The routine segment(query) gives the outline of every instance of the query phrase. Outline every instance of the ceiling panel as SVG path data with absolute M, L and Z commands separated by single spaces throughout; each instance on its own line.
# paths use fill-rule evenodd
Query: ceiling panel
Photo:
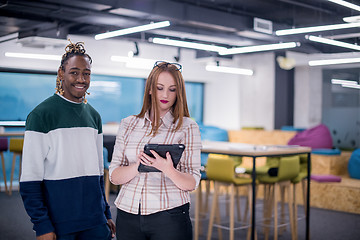
M 60 28 L 63 33 L 58 36 L 64 38 L 66 33 L 93 36 L 99 33 L 141 25 L 155 21 L 171 20 L 171 26 L 162 29 L 149 31 L 142 34 L 134 34 L 116 38 L 137 41 L 146 41 L 155 36 L 159 36 L 211 44 L 219 44 L 230 48 L 244 45 L 267 44 L 291 41 L 301 42 L 301 47 L 296 48 L 295 51 L 307 53 L 331 53 L 350 52 L 354 50 L 311 42 L 305 39 L 305 34 L 278 37 L 274 34 L 266 34 L 254 31 L 253 26 L 254 17 L 271 21 L 274 30 L 299 27 L 344 23 L 342 18 L 346 16 L 360 15 L 360 12 L 346 8 L 325 0 L 183 0 L 123 0 L 119 1 L 113 0 L 65 0 L 59 1 L 51 0 L 31 1 L 9 0 L 0 0 L 0 37 L 19 32 L 27 32 L 20 36 L 43 36 L 49 33 L 49 37 L 54 37 L 53 32 L 58 32 Z M 356 44 L 359 40 L 359 28 L 321 32 L 311 34 L 318 36 L 320 35 L 346 42 Z M 360 0 L 351 0 L 355 4 L 360 5 Z

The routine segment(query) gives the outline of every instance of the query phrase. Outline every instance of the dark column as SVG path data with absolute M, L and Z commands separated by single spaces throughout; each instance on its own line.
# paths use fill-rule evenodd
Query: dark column
M 279 65 L 276 60 L 278 56 L 285 56 L 285 52 L 278 52 L 275 54 L 275 115 L 275 119 L 274 124 L 275 129 L 281 129 L 281 127 L 286 125 L 289 126 L 293 126 L 294 104 L 294 69 L 288 70 L 283 69 L 279 67 Z

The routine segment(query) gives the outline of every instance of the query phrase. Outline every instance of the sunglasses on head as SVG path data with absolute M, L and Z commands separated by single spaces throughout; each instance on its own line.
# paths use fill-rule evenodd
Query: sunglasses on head
M 156 61 L 154 65 L 154 69 L 156 67 L 163 68 L 167 68 L 173 66 L 179 71 L 182 72 L 182 65 L 181 65 L 178 63 L 171 63 L 164 61 Z

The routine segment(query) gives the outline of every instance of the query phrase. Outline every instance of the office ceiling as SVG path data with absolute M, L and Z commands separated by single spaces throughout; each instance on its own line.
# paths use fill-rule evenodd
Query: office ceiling
M 325 0 L 122 0 L 118 1 L 112 0 L 44 0 L 40 1 L 18 0 L 0 0 L 0 43 L 13 38 L 19 38 L 23 44 L 36 44 L 32 42 L 26 42 L 27 37 L 37 36 L 44 37 L 66 39 L 67 34 L 94 36 L 96 34 L 160 21 L 170 20 L 171 24 L 169 27 L 116 37 L 115 39 L 124 39 L 135 42 L 150 41 L 154 37 L 162 37 L 232 47 L 295 41 L 300 42 L 301 46 L 292 50 L 305 53 L 338 53 L 356 51 L 350 49 L 311 42 L 305 38 L 305 34 L 292 35 L 279 37 L 274 34 L 276 30 L 302 27 L 344 23 L 343 17 L 360 15 L 360 12 L 347 8 Z M 349 43 L 356 44 L 359 40 L 360 35 L 359 28 L 311 33 L 316 36 L 330 37 L 337 40 Z M 272 25 L 272 35 L 254 29 L 254 17 L 270 21 Z M 360 5 L 360 0 L 346 0 L 355 4 Z M 13 33 L 19 33 L 18 37 Z

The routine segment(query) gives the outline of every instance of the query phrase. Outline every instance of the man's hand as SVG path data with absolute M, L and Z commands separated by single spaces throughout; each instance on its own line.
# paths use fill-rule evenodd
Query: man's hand
M 113 238 L 115 237 L 116 229 L 114 222 L 113 223 L 112 219 L 108 219 L 107 221 L 107 225 L 108 225 L 110 229 L 112 234 L 112 238 Z
M 36 237 L 36 240 L 56 240 L 56 236 L 54 232 L 49 232 L 51 233 L 47 233 Z

